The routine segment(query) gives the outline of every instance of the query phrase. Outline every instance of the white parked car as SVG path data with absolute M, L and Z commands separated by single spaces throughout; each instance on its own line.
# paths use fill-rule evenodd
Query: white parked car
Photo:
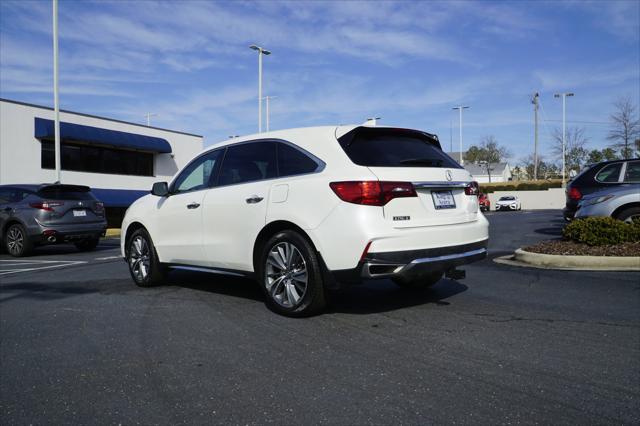
M 416 130 L 360 126 L 342 126 L 283 130 L 230 140 L 206 149 L 177 174 L 171 183 L 154 183 L 152 193 L 136 201 L 127 211 L 122 226 L 121 250 L 136 284 L 146 286 L 161 283 L 169 267 L 255 277 L 264 291 L 268 305 L 277 312 L 293 317 L 317 313 L 325 306 L 325 290 L 344 284 L 375 278 L 389 278 L 403 287 L 422 288 L 432 285 L 457 266 L 485 258 L 488 239 L 488 222 L 478 208 L 478 187 L 469 173 L 443 152 L 436 136 Z
M 521 203 L 520 199 L 516 196 L 501 196 L 495 204 L 496 211 L 505 210 L 521 210 Z

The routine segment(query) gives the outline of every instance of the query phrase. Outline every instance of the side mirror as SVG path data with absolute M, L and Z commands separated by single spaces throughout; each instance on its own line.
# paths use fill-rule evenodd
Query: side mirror
M 154 183 L 151 190 L 151 194 L 156 195 L 154 196 L 164 197 L 169 195 L 169 190 L 167 182 L 158 182 Z

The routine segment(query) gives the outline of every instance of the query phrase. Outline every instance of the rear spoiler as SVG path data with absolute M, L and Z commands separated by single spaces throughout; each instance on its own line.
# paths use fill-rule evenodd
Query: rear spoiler
M 408 137 L 412 137 L 424 140 L 442 150 L 442 148 L 437 135 L 418 130 L 401 128 L 381 127 L 358 126 L 339 137 L 338 140 L 342 146 L 349 146 L 358 135 L 362 135 L 370 137 L 392 135 L 400 135 Z

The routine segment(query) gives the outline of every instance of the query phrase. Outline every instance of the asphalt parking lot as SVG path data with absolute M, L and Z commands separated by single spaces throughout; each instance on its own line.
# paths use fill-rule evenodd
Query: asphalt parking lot
M 437 423 L 492 424 L 638 424 L 640 420 L 640 274 L 541 270 L 498 265 L 491 260 L 525 244 L 558 235 L 562 225 L 559 211 L 488 213 L 491 224 L 490 259 L 467 267 L 467 278 L 459 281 L 444 280 L 424 293 L 406 293 L 387 281 L 369 283 L 337 293 L 327 314 L 305 319 L 290 319 L 275 315 L 264 307 L 259 289 L 251 281 L 199 273 L 173 272 L 167 285 L 150 289 L 137 288 L 130 279 L 125 263 L 118 257 L 117 240 L 104 241 L 96 252 L 80 254 L 71 246 L 41 248 L 31 257 L 18 260 L 0 254 L 0 424 L 266 424 L 414 424 Z

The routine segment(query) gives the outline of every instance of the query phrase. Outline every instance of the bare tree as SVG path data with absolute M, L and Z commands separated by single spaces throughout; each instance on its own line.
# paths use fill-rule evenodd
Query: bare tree
M 619 99 L 613 104 L 616 110 L 610 117 L 612 126 L 607 139 L 613 142 L 611 146 L 619 150 L 625 159 L 633 156 L 634 146 L 634 140 L 640 136 L 640 119 L 636 113 L 636 107 L 627 96 Z
M 585 134 L 586 133 L 584 128 L 570 127 L 566 129 L 565 156 L 565 166 L 568 172 L 572 170 L 579 172 L 588 157 L 589 153 L 585 147 L 588 141 L 588 139 Z M 551 151 L 560 164 L 562 161 L 562 133 L 561 129 L 556 128 L 552 134 L 553 144 Z

